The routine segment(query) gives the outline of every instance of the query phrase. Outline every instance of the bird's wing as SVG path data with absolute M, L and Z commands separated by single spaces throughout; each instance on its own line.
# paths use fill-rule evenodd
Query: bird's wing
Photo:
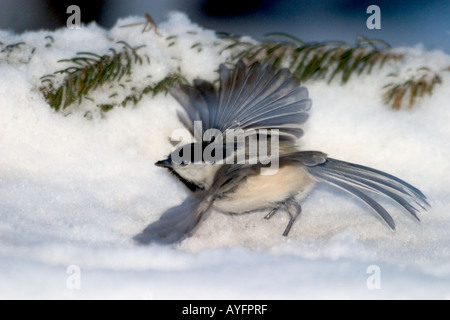
M 173 207 L 164 212 L 159 219 L 149 225 L 139 234 L 134 237 L 134 240 L 141 244 L 148 244 L 152 243 L 165 244 L 171 244 L 179 242 L 188 237 L 193 233 L 200 222 L 205 216 L 209 210 L 214 199 L 210 196 L 200 197 L 189 196 L 182 204 Z
M 240 171 L 244 169 L 248 170 L 250 169 L 256 172 L 266 165 L 269 166 L 274 163 L 278 163 L 278 165 L 282 165 L 290 163 L 295 163 L 300 164 L 304 166 L 313 166 L 321 164 L 327 161 L 327 156 L 325 153 L 318 151 L 286 151 L 275 154 L 270 154 L 262 158 L 260 154 L 256 154 L 255 156 L 247 154 L 246 163 L 235 163 L 228 165 L 226 170 L 223 173 L 227 175 L 232 174 L 237 171 Z M 261 159 L 265 161 L 262 163 Z M 253 163 L 250 162 L 253 160 Z
M 288 69 L 278 69 L 269 65 L 262 65 L 259 61 L 247 67 L 242 61 L 238 61 L 234 70 L 230 70 L 222 63 L 219 68 L 220 79 L 220 88 L 217 94 L 212 84 L 203 80 L 194 80 L 194 86 L 181 85 L 171 88 L 170 92 L 179 102 L 186 112 L 178 114 L 180 119 L 187 128 L 193 132 L 193 121 L 201 121 L 204 129 L 217 129 L 222 132 L 232 129 L 253 129 L 257 130 L 264 129 L 268 130 L 278 129 L 281 136 L 287 136 L 293 139 L 299 138 L 303 133 L 301 126 L 308 118 L 308 113 L 312 104 L 306 88 L 300 85 L 300 81 L 291 75 Z

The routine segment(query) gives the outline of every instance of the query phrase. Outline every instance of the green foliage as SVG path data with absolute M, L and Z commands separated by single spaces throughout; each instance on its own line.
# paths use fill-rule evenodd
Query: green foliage
M 129 84 L 132 83 L 131 76 L 135 67 L 150 63 L 150 58 L 146 55 L 139 55 L 138 50 L 143 46 L 137 47 L 131 47 L 126 42 L 120 41 L 118 43 L 123 45 L 122 50 L 118 52 L 114 49 L 110 49 L 110 54 L 104 55 L 100 55 L 90 52 L 78 52 L 75 58 L 61 60 L 58 62 L 65 63 L 69 63 L 69 67 L 41 77 L 41 84 L 40 89 L 50 106 L 57 111 L 63 110 L 75 103 L 81 104 L 83 99 L 94 100 L 88 96 L 92 92 L 101 87 L 110 84 L 109 89 L 113 90 L 114 86 L 130 91 L 121 101 L 117 101 L 118 92 L 113 92 L 109 97 L 112 102 L 96 104 L 101 113 L 107 112 L 117 106 L 125 107 L 129 104 L 135 105 L 141 100 L 144 95 L 151 93 L 153 96 L 161 92 L 166 93 L 170 87 L 176 83 L 187 83 L 187 81 L 180 72 L 170 74 L 157 83 L 145 85 L 140 88 L 133 86 L 129 89 Z M 57 76 L 62 77 L 62 80 Z
M 0 63 L 5 62 L 9 64 L 16 65 L 25 64 L 29 63 L 33 56 L 37 48 L 28 46 L 25 42 L 19 42 L 7 45 L 0 42 Z
M 124 42 L 117 42 L 123 44 L 123 50 L 119 52 L 111 48 L 112 55 L 105 55 L 101 56 L 97 54 L 89 52 L 79 52 L 75 58 L 61 60 L 58 62 L 67 62 L 72 65 L 64 69 L 57 71 L 50 75 L 41 76 L 42 85 L 40 89 L 52 108 L 56 110 L 64 109 L 75 101 L 81 103 L 83 98 L 91 92 L 106 83 L 114 81 L 120 82 L 124 76 L 130 76 L 132 72 L 132 65 L 138 63 L 143 65 L 143 58 L 136 53 L 140 47 L 133 48 Z M 55 87 L 54 82 L 55 76 L 59 74 L 64 75 L 62 85 Z M 149 63 L 148 56 L 146 61 Z
M 395 63 L 404 59 L 404 54 L 396 53 L 383 41 L 367 39 L 361 36 L 356 39 L 355 45 L 338 42 L 315 42 L 307 43 L 286 34 L 270 34 L 266 41 L 258 42 L 245 41 L 244 38 L 217 32 L 218 40 L 211 44 L 218 49 L 219 55 L 227 50 L 231 57 L 228 61 L 232 66 L 239 58 L 248 63 L 259 61 L 279 67 L 286 67 L 303 82 L 314 80 L 331 82 L 337 80 L 344 84 L 353 76 L 358 76 L 381 70 L 387 62 Z M 150 64 L 149 56 L 138 54 L 140 47 L 131 47 L 125 42 L 119 41 L 123 49 L 119 51 L 111 48 L 109 54 L 101 55 L 90 52 L 79 52 L 74 58 L 61 60 L 58 62 L 70 64 L 65 68 L 42 77 L 40 89 L 50 106 L 59 112 L 76 103 L 81 104 L 84 98 L 95 102 L 89 94 L 102 87 L 110 91 L 109 100 L 96 104 L 99 111 L 104 113 L 118 106 L 136 105 L 145 95 L 163 93 L 167 94 L 169 88 L 177 83 L 189 83 L 180 70 L 169 74 L 159 82 L 146 81 L 137 84 L 131 77 L 136 67 Z M 411 107 L 415 104 L 417 99 L 427 94 L 431 94 L 435 86 L 443 81 L 441 76 L 424 66 L 406 79 L 396 74 L 391 74 L 387 76 L 392 82 L 384 86 L 383 101 L 395 109 L 399 109 L 406 104 Z M 153 20 L 146 15 L 146 22 L 124 26 L 144 25 L 143 33 L 152 30 L 161 37 Z M 170 35 L 165 38 L 169 48 L 178 42 L 178 36 Z M 7 52 L 21 47 L 23 43 L 5 46 L 1 52 Z M 201 41 L 194 43 L 190 48 L 199 52 L 203 50 Z M 46 36 L 47 47 L 53 45 L 54 39 Z M 186 31 L 188 35 L 195 36 L 196 32 Z
M 242 40 L 242 38 L 219 32 L 219 37 L 228 43 L 223 50 L 231 50 L 234 54 L 231 59 L 233 63 L 239 59 L 243 59 L 249 63 L 256 61 L 261 61 L 288 68 L 294 76 L 298 77 L 301 81 L 318 80 L 326 80 L 328 84 L 340 76 L 341 83 L 346 84 L 352 75 L 371 74 L 375 69 L 381 70 L 387 61 L 398 62 L 404 58 L 403 54 L 393 52 L 388 44 L 379 40 L 370 40 L 361 36 L 357 37 L 355 46 L 339 42 L 306 43 L 294 37 L 284 34 L 271 34 L 267 38 L 280 37 L 284 41 L 265 41 L 256 44 Z M 388 74 L 388 78 L 395 77 L 395 81 L 384 86 L 383 101 L 395 109 L 399 109 L 404 105 L 411 107 L 415 104 L 417 99 L 427 94 L 431 95 L 435 86 L 442 83 L 442 77 L 425 66 L 416 70 L 414 74 L 402 81 L 397 74 Z M 406 98 L 409 103 L 404 103 Z M 442 71 L 449 71 L 449 68 Z
M 119 104 L 124 107 L 130 102 L 132 102 L 134 106 L 141 100 L 143 96 L 150 93 L 154 96 L 159 93 L 167 94 L 170 87 L 177 83 L 188 83 L 187 79 L 179 72 L 173 73 L 167 76 L 162 80 L 153 85 L 148 85 L 141 91 L 137 93 L 126 96 L 124 100 Z
M 396 61 L 402 59 L 403 55 L 391 52 L 389 46 L 384 42 L 377 40 L 369 40 L 361 36 L 357 38 L 356 44 L 353 46 L 340 42 L 306 43 L 289 35 L 281 34 L 272 34 L 267 37 L 271 38 L 276 37 L 284 39 L 284 41 L 266 41 L 256 44 L 241 41 L 240 38 L 231 36 L 223 33 L 218 35 L 231 43 L 224 50 L 232 50 L 237 52 L 232 58 L 232 60 L 243 59 L 250 63 L 254 61 L 260 61 L 271 63 L 275 66 L 284 66 L 289 68 L 291 73 L 303 81 L 318 79 L 326 79 L 329 84 L 336 77 L 340 75 L 342 83 L 346 83 L 353 74 L 360 75 L 364 73 L 370 74 L 375 66 L 381 69 L 387 61 Z
M 389 76 L 397 80 L 384 86 L 386 90 L 383 96 L 384 102 L 391 105 L 395 109 L 400 109 L 405 103 L 409 107 L 413 106 L 417 97 L 422 97 L 426 94 L 431 95 L 436 84 L 442 84 L 442 79 L 440 75 L 431 71 L 428 67 L 421 67 L 413 75 L 402 81 L 398 74 L 390 74 Z M 408 102 L 403 101 L 409 95 Z

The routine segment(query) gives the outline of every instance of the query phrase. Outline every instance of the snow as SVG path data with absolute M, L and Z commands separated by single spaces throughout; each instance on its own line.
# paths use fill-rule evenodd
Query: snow
M 386 171 L 408 181 L 426 194 L 432 207 L 416 222 L 392 203 L 382 201 L 397 223 L 396 231 L 391 231 L 361 203 L 341 191 L 319 184 L 302 203 L 303 212 L 287 239 L 281 235 L 289 217 L 281 212 L 268 221 L 263 219 L 265 212 L 234 216 L 213 212 L 192 237 L 173 247 L 136 245 L 131 239 L 166 209 L 180 203 L 189 192 L 164 170 L 152 165 L 170 152 L 169 136 L 181 126 L 176 117 L 177 102 L 167 94 L 147 95 L 134 107 L 115 108 L 102 117 L 98 115 L 89 120 L 84 117 L 83 105 L 88 109 L 90 101 L 83 101 L 80 111 L 73 110 L 68 114 L 52 111 L 38 90 L 40 77 L 62 68 L 58 60 L 73 57 L 79 50 L 104 54 L 121 39 L 133 46 L 147 45 L 138 52 L 148 54 L 151 63 L 134 71 L 137 82 L 150 73 L 154 82 L 179 69 L 191 80 L 198 77 L 214 81 L 218 65 L 228 58 L 229 52 L 221 52 L 215 33 L 192 23 L 183 13 L 174 13 L 154 31 L 141 33 L 143 26 L 120 27 L 143 21 L 142 17 L 130 17 L 121 20 L 109 31 L 92 24 L 77 30 L 33 31 L 18 35 L 0 30 L 0 40 L 4 45 L 24 41 L 23 49 L 15 51 L 8 57 L 0 52 L 0 299 L 300 299 L 305 298 L 348 299 L 450 299 L 450 287 L 450 153 L 449 72 L 441 71 L 450 66 L 450 57 L 439 51 L 430 52 L 420 47 L 395 49 L 408 55 L 406 60 L 396 64 L 392 63 L 369 76 L 353 77 L 345 86 L 336 81 L 329 85 L 318 80 L 306 83 L 313 101 L 313 108 L 301 142 L 302 148 L 324 151 L 335 158 L 366 165 Z M 436 87 L 432 95 L 420 99 L 414 108 L 396 111 L 382 103 L 381 93 L 390 72 L 408 72 L 423 66 L 442 72 L 443 84 Z M 176 35 L 177 42 L 169 47 L 166 38 Z M 96 97 L 106 94 L 100 89 Z

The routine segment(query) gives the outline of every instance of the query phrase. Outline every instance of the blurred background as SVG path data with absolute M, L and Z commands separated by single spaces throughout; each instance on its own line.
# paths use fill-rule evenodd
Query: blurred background
M 53 29 L 66 26 L 66 20 L 71 15 L 66 13 L 67 6 L 77 4 L 81 9 L 81 19 L 83 24 L 93 21 L 106 28 L 112 27 L 118 18 L 132 15 L 143 16 L 147 11 L 157 23 L 165 21 L 169 11 L 184 11 L 192 21 L 206 28 L 241 35 L 249 35 L 258 40 L 262 40 L 266 34 L 276 32 L 287 33 L 304 41 L 326 41 L 330 40 L 343 41 L 353 44 L 357 35 L 363 35 L 371 39 L 381 39 L 395 47 L 422 44 L 427 50 L 440 49 L 450 54 L 450 0 L 410 0 L 406 1 L 376 0 L 226 0 L 98 0 L 82 1 L 50 0 L 0 0 L 0 29 L 20 33 L 28 30 Z M 366 22 L 371 14 L 366 13 L 367 7 L 374 4 L 381 8 L 381 29 L 367 29 Z

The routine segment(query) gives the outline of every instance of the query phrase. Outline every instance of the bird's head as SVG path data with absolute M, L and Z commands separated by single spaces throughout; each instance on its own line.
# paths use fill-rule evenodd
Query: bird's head
M 157 166 L 166 168 L 174 175 L 187 187 L 192 191 L 207 190 L 213 185 L 216 174 L 221 165 L 214 162 L 209 159 L 205 159 L 204 152 L 209 144 L 201 143 L 190 143 L 177 148 L 166 158 L 155 163 Z

